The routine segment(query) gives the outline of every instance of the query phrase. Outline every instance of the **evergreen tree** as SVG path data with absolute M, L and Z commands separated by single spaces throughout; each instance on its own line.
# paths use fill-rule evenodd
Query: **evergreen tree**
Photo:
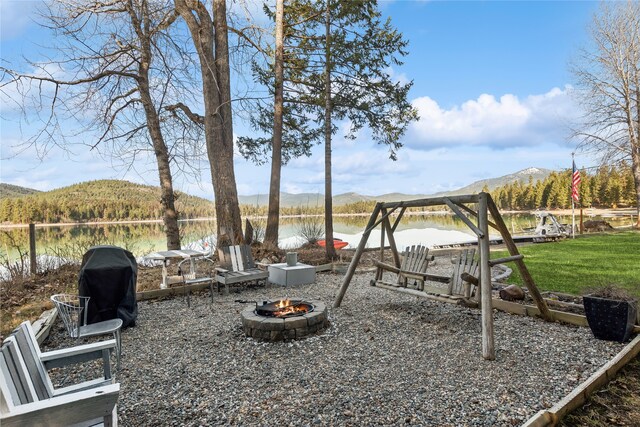
M 390 19 L 383 22 L 375 0 L 361 0 L 344 2 L 330 1 L 297 0 L 285 4 L 284 107 L 282 153 L 284 162 L 289 157 L 308 153 L 312 144 L 322 136 L 325 144 L 325 231 L 327 258 L 332 259 L 337 256 L 333 245 L 331 169 L 331 140 L 337 131 L 336 120 L 346 120 L 351 125 L 346 137 L 355 138 L 356 132 L 366 127 L 370 130 L 373 140 L 389 147 L 390 157 L 394 160 L 401 145 L 400 140 L 410 122 L 417 119 L 417 112 L 406 99 L 412 83 L 394 82 L 389 74 L 389 67 L 401 64 L 400 58 L 406 55 L 407 42 L 391 24 Z M 272 138 L 241 138 L 240 143 L 242 152 L 248 157 L 260 156 L 270 149 Z M 253 121 L 255 127 L 268 133 L 273 127 L 273 108 L 263 107 Z M 255 69 L 261 81 L 274 82 L 272 68 L 265 70 Z M 288 135 L 291 145 L 287 142 L 288 128 L 294 131 Z

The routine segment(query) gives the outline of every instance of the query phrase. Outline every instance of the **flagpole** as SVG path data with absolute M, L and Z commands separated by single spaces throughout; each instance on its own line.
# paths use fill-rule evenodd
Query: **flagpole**
M 571 201 L 572 199 L 572 238 L 575 239 L 575 201 L 572 193 Z M 572 170 L 573 172 L 574 157 L 575 153 L 573 151 L 572 153 Z M 571 178 L 573 181 L 573 175 L 572 173 Z M 573 182 L 572 184 L 572 190 L 573 188 Z

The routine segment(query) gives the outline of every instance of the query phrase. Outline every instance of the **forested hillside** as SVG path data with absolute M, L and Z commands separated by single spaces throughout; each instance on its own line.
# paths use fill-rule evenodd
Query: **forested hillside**
M 20 192 L 29 193 L 30 189 L 2 184 L 0 198 L 0 223 L 24 224 L 31 222 L 51 223 L 97 221 L 153 220 L 162 218 L 159 188 L 116 180 L 99 180 L 77 184 L 46 192 L 33 192 L 20 196 Z M 531 177 L 527 183 L 517 181 L 491 190 L 485 186 L 484 191 L 489 191 L 501 210 L 565 209 L 571 207 L 571 171 L 552 172 L 545 180 L 536 181 Z M 635 198 L 633 178 L 630 167 L 624 164 L 618 167 L 601 167 L 591 173 L 581 172 L 582 182 L 580 186 L 581 206 L 588 207 L 613 208 L 635 206 Z M 181 220 L 214 216 L 213 203 L 205 199 L 177 192 L 177 206 Z M 372 200 L 361 200 L 354 203 L 334 206 L 334 214 L 370 213 L 376 202 Z M 323 214 L 323 206 L 281 207 L 281 215 Z M 256 205 L 241 205 L 242 216 L 266 216 L 268 207 Z
M 562 172 L 552 172 L 546 179 L 536 182 L 530 181 L 526 184 L 515 182 L 498 188 L 489 192 L 500 209 L 507 210 L 560 209 L 571 208 L 571 171 Z M 618 167 L 601 167 L 591 173 L 581 172 L 581 183 L 579 187 L 580 205 L 586 207 L 613 208 L 635 206 L 635 194 L 633 178 L 631 169 L 626 163 Z
M 78 184 L 46 192 L 39 192 L 20 197 L 2 197 L 0 201 L 0 223 L 26 223 L 33 222 L 54 223 L 65 222 L 133 220 L 149 220 L 162 218 L 162 209 L 160 201 L 160 189 L 157 187 L 142 185 L 120 180 L 98 180 Z M 181 220 L 199 217 L 210 217 L 214 215 L 213 203 L 207 200 L 182 193 L 177 193 L 177 207 Z
M 0 199 L 17 197 L 21 197 L 30 194 L 37 193 L 40 191 L 32 189 L 10 184 L 0 183 Z

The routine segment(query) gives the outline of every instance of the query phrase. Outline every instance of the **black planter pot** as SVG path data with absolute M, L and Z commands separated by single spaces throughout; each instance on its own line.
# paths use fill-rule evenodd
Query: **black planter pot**
M 591 296 L 583 296 L 583 302 L 588 323 L 594 335 L 597 339 L 622 342 L 627 341 L 630 337 L 636 320 L 637 312 L 637 302 L 616 300 Z

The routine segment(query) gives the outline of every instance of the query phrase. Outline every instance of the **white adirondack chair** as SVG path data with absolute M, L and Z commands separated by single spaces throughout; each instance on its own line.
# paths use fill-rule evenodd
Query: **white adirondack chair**
M 4 341 L 0 353 L 0 425 L 5 426 L 34 426 L 69 425 L 88 426 L 101 425 L 110 426 L 117 425 L 117 401 L 120 387 L 110 376 L 110 368 L 104 367 L 105 377 L 62 388 L 54 388 L 47 372 L 48 368 L 59 367 L 95 359 L 102 358 L 106 365 L 110 365 L 109 353 L 116 345 L 115 340 L 106 341 L 42 353 L 38 346 L 29 323 L 25 321 L 15 333 Z

